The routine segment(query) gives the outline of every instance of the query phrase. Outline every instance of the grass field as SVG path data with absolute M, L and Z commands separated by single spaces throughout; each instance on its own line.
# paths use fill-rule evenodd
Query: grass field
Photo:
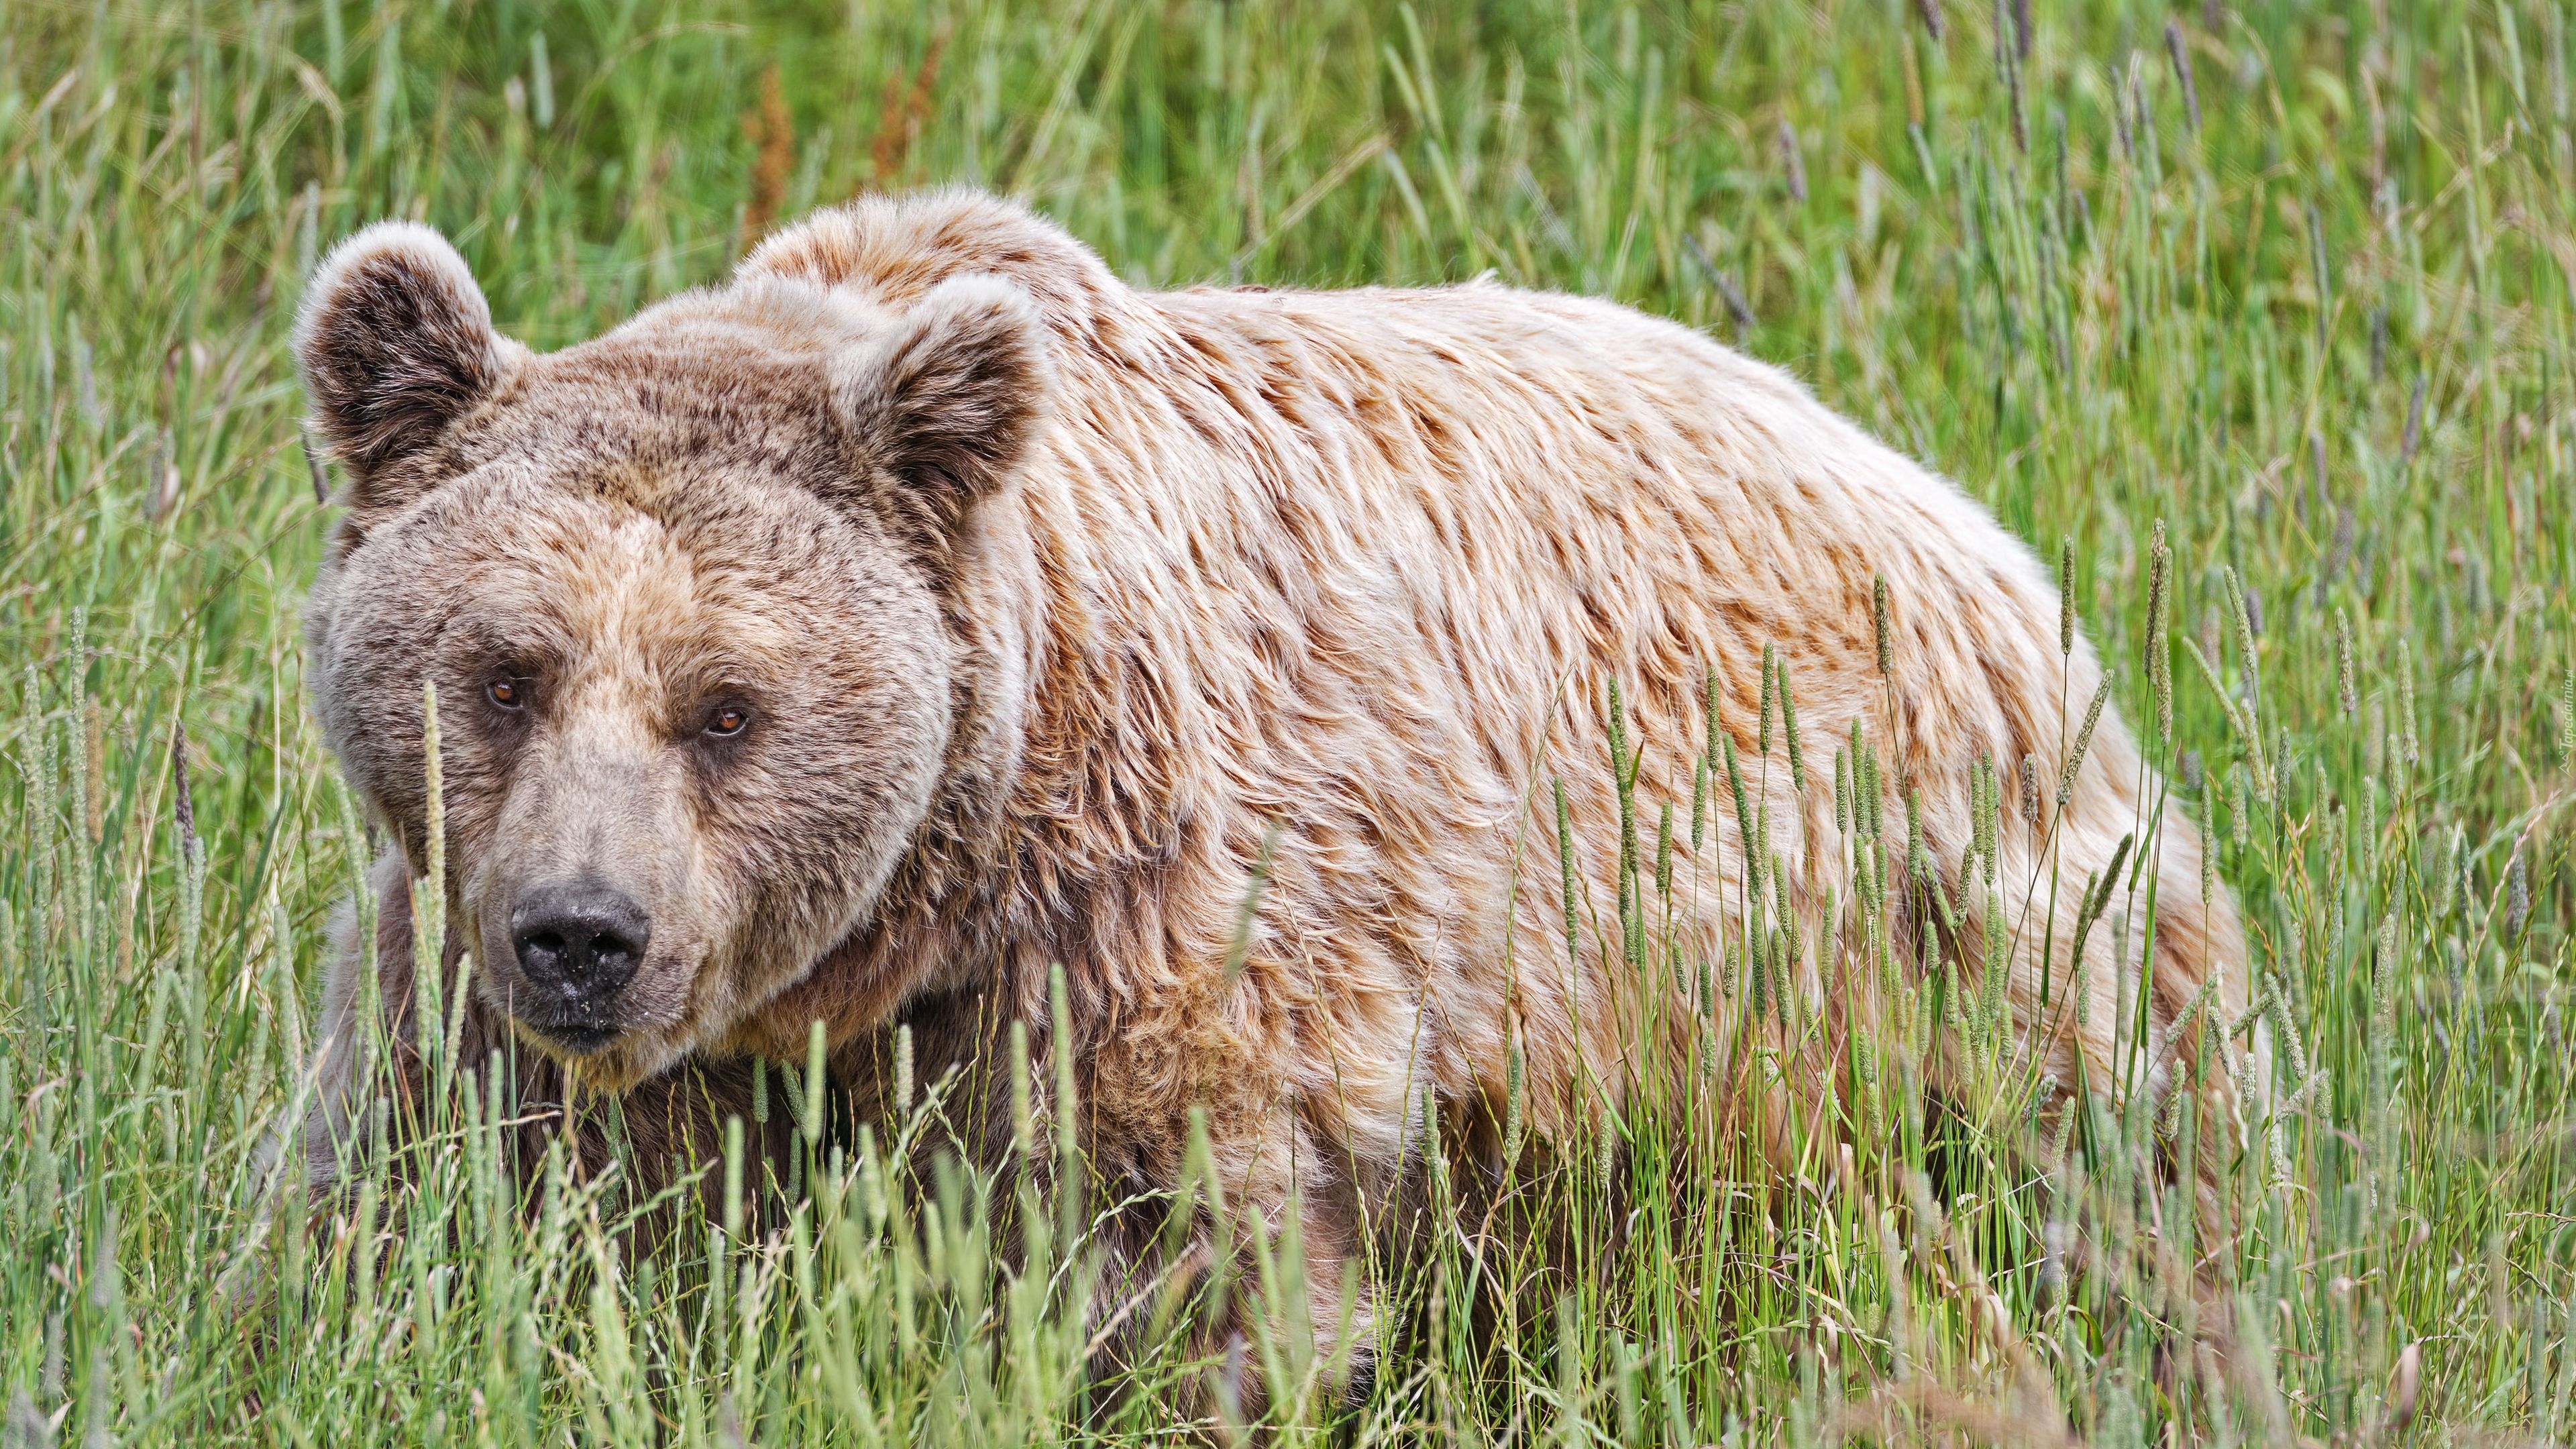
M 7 1443 L 960 1443 L 1156 1438 L 1172 1386 L 1225 1388 L 1256 1379 L 1279 1441 L 2521 1443 L 2576 1438 L 2576 1047 L 2570 1040 L 2576 537 L 2576 37 L 2552 0 L 2190 7 L 1914 1 L 1381 8 L 1339 0 L 665 9 L 648 0 L 11 4 L 0 8 L 0 1042 L 0 1382 Z M 373 217 L 421 216 L 456 239 L 515 336 L 559 346 L 725 270 L 761 229 L 862 189 L 949 181 L 1026 196 L 1143 283 L 1502 280 L 1597 293 L 1681 318 L 1796 372 L 1830 402 L 1958 479 L 2050 556 L 2070 538 L 2075 602 L 2144 737 L 2161 709 L 2149 645 L 2169 640 L 2170 774 L 2246 907 L 2277 1074 L 2220 1224 L 2127 1166 L 2168 1123 L 2102 1105 L 2064 1132 L 2028 1129 L 2011 1044 L 1953 994 L 1907 1040 L 1875 1044 L 1790 1174 L 1694 1156 L 1648 1103 L 1615 1130 L 1631 1189 L 1614 1197 L 1577 1160 L 1543 1185 L 1583 1229 L 1580 1271 L 1551 1278 L 1510 1242 L 1378 1266 L 1411 1324 L 1360 1382 L 1280 1313 L 1235 1364 L 1156 1356 L 1113 1383 L 1086 1374 L 1080 1203 L 995 1239 L 972 1176 L 899 1167 L 893 1139 L 930 1129 L 937 1097 L 803 1174 L 816 1190 L 784 1231 L 628 1261 L 614 1184 L 547 1182 L 524 1217 L 497 1180 L 485 1107 L 458 1087 L 357 1214 L 264 1222 L 263 1133 L 299 1089 L 327 917 L 366 848 L 302 702 L 297 611 L 327 517 L 299 441 L 287 321 L 318 250 Z M 1918 1064 L 1938 1032 L 1994 1064 L 1979 1108 L 1924 1125 Z M 2234 1313 L 2224 1355 L 2193 1348 L 2204 1315 L 2176 1261 L 2198 1252 Z M 1260 1305 L 1295 1299 L 1295 1244 L 1272 1243 L 1238 1289 Z M 2152 533 L 2172 549 L 2164 622 L 2151 618 Z

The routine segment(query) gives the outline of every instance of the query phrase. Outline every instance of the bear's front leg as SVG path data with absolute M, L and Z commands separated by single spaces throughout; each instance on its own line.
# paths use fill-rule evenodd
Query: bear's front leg
M 1086 1236 L 1100 1271 L 1089 1312 L 1093 1377 L 1114 1386 L 1129 1369 L 1184 1360 L 1206 1365 L 1197 1376 L 1152 1391 L 1172 1395 L 1167 1408 L 1185 1419 L 1249 1428 L 1289 1403 L 1306 1413 L 1327 1409 L 1368 1379 L 1379 1343 L 1374 1283 L 1362 1266 L 1351 1222 L 1339 1208 L 1235 1183 L 1218 1207 L 1195 1182 L 1178 1191 L 1119 1197 L 1114 1180 L 1095 1183 Z
M 318 1206 L 344 1181 L 374 1124 L 369 1102 L 378 1095 L 383 1069 L 390 1068 L 394 1089 L 406 1092 L 417 1073 L 405 1070 L 418 1055 L 407 1044 L 415 994 L 409 880 L 401 852 L 389 848 L 369 867 L 365 887 L 372 899 L 374 923 L 371 951 L 358 898 L 345 899 L 334 912 L 330 929 L 331 953 L 322 984 L 319 1040 L 309 1072 L 308 1106 L 296 1135 L 308 1196 Z M 394 1060 L 388 1064 L 377 1057 L 380 1043 L 395 1044 Z
M 1368 1379 L 1382 1344 L 1375 1276 L 1366 1263 L 1371 1244 L 1388 1242 L 1412 1205 L 1409 1194 L 1362 1193 L 1362 1182 L 1390 1191 L 1397 1186 L 1347 1152 L 1326 1147 L 1315 1126 L 1295 1112 L 1279 1111 L 1252 1133 L 1219 1132 L 1209 1146 L 1228 1191 L 1221 1210 L 1202 1210 L 1203 1229 L 1174 1269 L 1222 1274 L 1204 1323 L 1212 1369 L 1206 1411 L 1248 1425 L 1286 1403 L 1304 1414 L 1335 1404 Z

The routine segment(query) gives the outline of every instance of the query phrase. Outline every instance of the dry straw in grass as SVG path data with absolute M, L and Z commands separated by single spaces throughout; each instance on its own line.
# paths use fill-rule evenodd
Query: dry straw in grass
M 779 66 L 774 62 L 761 72 L 758 105 L 741 116 L 742 133 L 754 152 L 748 193 L 736 253 L 747 253 L 772 228 L 785 197 L 787 183 L 796 159 L 796 140 L 793 120 L 784 97 Z

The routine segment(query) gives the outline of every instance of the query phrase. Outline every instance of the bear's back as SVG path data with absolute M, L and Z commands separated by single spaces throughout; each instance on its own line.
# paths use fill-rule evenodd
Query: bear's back
M 2032 730 L 1981 677 L 1986 667 L 2054 673 L 2053 600 L 2040 562 L 1954 485 L 1876 442 L 1784 374 L 1675 323 L 1605 301 L 1480 283 L 1424 288 L 1135 290 L 1053 223 L 978 192 L 854 202 L 769 239 L 742 265 L 743 278 L 793 277 L 897 311 L 947 279 L 986 272 L 1027 289 L 1054 336 L 1054 426 L 1029 473 L 1025 505 L 1101 595 L 1113 628 L 1158 636 L 1169 681 L 1156 691 L 1179 716 L 1288 705 L 1271 684 L 1295 685 L 1294 713 L 1387 719 L 1411 714 L 1448 739 L 1408 743 L 1525 763 L 1546 732 L 1551 696 L 1589 725 L 1605 677 L 1627 678 L 1647 719 L 1683 734 L 1708 669 L 1749 697 L 1764 643 L 1797 660 L 1801 694 L 1830 718 L 1857 713 L 1874 683 L 1873 580 L 1885 578 L 1927 669 L 1920 704 L 1938 733 L 2013 742 Z

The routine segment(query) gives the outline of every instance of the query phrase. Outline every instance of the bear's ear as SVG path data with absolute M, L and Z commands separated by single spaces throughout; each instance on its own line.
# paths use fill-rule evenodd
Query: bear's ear
M 365 508 L 401 501 L 385 495 L 385 475 L 394 465 L 432 444 L 446 427 L 499 385 L 520 348 L 494 332 L 487 303 L 462 258 L 440 234 L 415 222 L 391 221 L 370 225 L 340 244 L 314 273 L 298 315 L 294 344 L 315 430 L 353 477 L 353 502 Z
M 974 504 L 992 492 L 1018 464 L 1040 414 L 1047 382 L 1042 320 L 1033 299 L 1019 287 L 990 276 L 966 276 L 942 282 L 878 335 L 854 348 L 836 364 L 836 393 L 870 498 L 896 528 L 935 560 L 944 556 Z

